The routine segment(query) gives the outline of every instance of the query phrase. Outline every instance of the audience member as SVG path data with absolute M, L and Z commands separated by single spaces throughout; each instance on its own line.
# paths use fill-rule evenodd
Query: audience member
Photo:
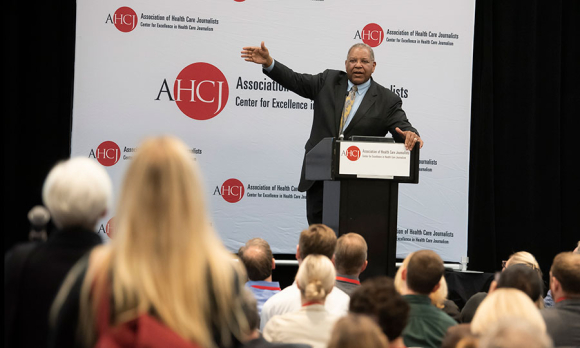
M 545 332 L 537 330 L 535 326 L 528 322 L 507 317 L 493 324 L 482 336 L 479 342 L 479 348 L 552 348 L 553 346 L 551 339 Z
M 50 220 L 50 212 L 45 207 L 41 205 L 37 205 L 32 208 L 27 215 L 30 225 L 29 237 L 29 241 L 46 241 L 48 237 L 47 226 Z
M 54 303 L 51 315 L 54 331 L 51 343 L 53 347 L 88 346 L 108 347 L 112 346 L 191 347 L 234 347 L 249 332 L 243 311 L 241 294 L 246 276 L 240 263 L 234 262 L 231 254 L 224 247 L 211 225 L 205 204 L 199 171 L 186 144 L 175 138 L 166 136 L 149 139 L 142 143 L 129 165 L 123 182 L 115 218 L 115 238 L 107 245 L 94 249 L 85 263 L 76 266 L 63 285 Z
M 296 257 L 299 263 L 309 255 L 314 254 L 321 254 L 332 260 L 335 250 L 337 241 L 335 232 L 330 228 L 322 224 L 314 224 L 301 232 L 297 248 Z M 277 294 L 273 296 L 262 307 L 260 326 L 263 331 L 266 324 L 273 316 L 301 310 L 301 293 L 297 286 L 296 281 L 292 285 L 287 287 Z M 331 313 L 340 316 L 347 314 L 350 297 L 343 291 L 335 287 L 333 291 L 327 297 L 325 303 L 326 309 Z
M 446 333 L 442 341 L 441 348 L 457 348 L 461 341 L 466 346 L 468 342 L 472 342 L 477 340 L 477 336 L 473 335 L 471 331 L 470 324 L 459 324 L 448 328 Z
M 550 270 L 550 287 L 556 303 L 553 307 L 542 310 L 541 313 L 546 324 L 548 332 L 552 338 L 556 347 L 561 346 L 580 346 L 580 254 L 571 252 L 564 252 L 559 254 L 555 257 Z
M 552 296 L 551 289 L 549 289 L 544 300 L 544 307 L 546 308 L 554 306 L 555 303 L 553 298 Z M 580 253 L 580 240 L 579 242 L 578 240 L 577 245 L 573 252 L 576 253 Z
M 244 289 L 242 294 L 243 300 L 243 308 L 245 316 L 248 322 L 249 333 L 243 336 L 243 348 L 308 348 L 312 346 L 303 344 L 294 344 L 272 343 L 265 340 L 258 330 L 260 317 L 257 308 L 257 301 L 252 292 L 248 289 Z
M 495 323 L 504 318 L 513 318 L 513 320 L 527 320 L 537 331 L 546 332 L 546 326 L 540 314 L 539 310 L 529 297 L 520 290 L 511 288 L 501 288 L 494 291 L 485 297 L 481 304 L 478 308 L 471 323 L 471 332 L 477 335 L 482 335 Z
M 460 312 L 459 307 L 451 300 L 447 299 L 448 291 L 447 283 L 444 276 L 442 276 L 437 290 L 428 295 L 432 304 L 447 314 L 451 317 L 456 321 L 459 322 Z M 395 286 L 398 292 L 402 293 L 406 286 L 404 282 L 401 277 L 402 271 L 407 268 L 407 264 L 413 253 L 410 253 L 403 261 L 401 265 L 398 269 L 395 276 L 394 281 Z
M 409 305 L 397 291 L 391 278 L 383 276 L 365 280 L 352 294 L 349 307 L 350 313 L 364 314 L 375 320 L 388 339 L 390 348 L 406 348 L 401 335 L 407 323 L 410 309 Z
M 294 343 L 301 343 L 310 344 L 314 348 L 326 348 L 331 336 L 332 329 L 339 316 L 330 313 L 325 307 L 325 300 L 334 287 L 336 273 L 333 264 L 327 256 L 312 254 L 301 261 L 296 278 L 296 284 L 300 293 L 301 308 L 297 311 L 290 312 L 272 317 L 267 323 L 263 331 L 264 338 L 271 342 Z
M 443 260 L 434 252 L 430 250 L 421 250 L 413 253 L 409 259 L 407 266 L 401 273 L 401 278 L 405 285 L 402 290 L 403 297 L 409 304 L 411 309 L 408 323 L 402 334 L 404 342 L 408 346 L 433 347 L 440 347 L 442 340 L 446 333 L 448 328 L 458 323 L 455 320 L 432 304 L 429 295 L 437 291 L 440 286 L 440 282 L 445 270 Z
M 5 255 L 5 347 L 43 347 L 47 346 L 48 330 L 48 315 L 50 307 L 67 273 L 80 258 L 93 247 L 101 243 L 101 238 L 95 233 L 97 221 L 104 216 L 109 206 L 112 194 L 112 184 L 107 172 L 96 162 L 87 158 L 73 158 L 56 165 L 50 172 L 45 180 L 42 192 L 43 200 L 51 215 L 57 230 L 52 232 L 46 242 L 18 245 Z
M 252 292 L 257 300 L 258 312 L 260 314 L 264 303 L 272 296 L 281 291 L 280 286 L 278 282 L 272 282 L 272 270 L 275 269 L 275 261 L 270 246 L 267 241 L 261 238 L 253 238 L 238 250 L 238 255 L 246 269 L 249 279 L 246 285 Z
M 350 314 L 338 320 L 333 330 L 332 335 L 328 348 L 356 348 L 360 347 L 371 348 L 385 348 L 389 347 L 387 338 L 375 322 L 370 318 L 364 315 Z
M 511 287 L 516 288 L 525 292 L 530 296 L 533 296 L 532 288 L 540 288 L 540 297 L 532 300 L 536 302 L 537 308 L 543 308 L 544 302 L 541 296 L 543 289 L 542 273 L 538 263 L 532 253 L 521 251 L 512 255 L 502 266 L 502 272 L 497 274 L 490 286 L 489 293 L 497 287 L 497 283 L 505 270 L 515 265 L 525 266 L 534 272 L 526 272 L 524 277 L 529 277 L 529 282 L 522 278 L 521 276 L 524 271 L 520 270 L 509 275 L 503 280 L 507 280 L 504 287 Z M 461 311 L 460 322 L 465 323 L 470 323 L 478 307 L 485 298 L 488 293 L 484 292 L 480 292 L 473 295 L 466 303 Z M 526 287 L 530 292 L 526 292 L 525 290 Z M 517 281 L 514 279 L 520 279 Z
M 354 233 L 347 233 L 338 238 L 337 243 L 336 250 L 334 254 L 334 260 L 337 273 L 336 283 L 336 287 L 342 290 L 349 295 L 360 285 L 359 275 L 366 269 L 368 263 L 367 258 L 367 253 L 368 249 L 366 241 L 360 234 Z

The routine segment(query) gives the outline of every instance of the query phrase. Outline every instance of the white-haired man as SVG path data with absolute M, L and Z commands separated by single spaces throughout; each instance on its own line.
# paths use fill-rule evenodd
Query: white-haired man
M 74 158 L 57 164 L 49 173 L 44 184 L 42 194 L 44 203 L 51 215 L 57 230 L 51 233 L 47 241 L 42 243 L 30 243 L 16 246 L 5 255 L 5 347 L 42 347 L 47 345 L 48 335 L 48 316 L 49 310 L 62 282 L 73 265 L 87 252 L 103 240 L 94 232 L 97 222 L 106 214 L 112 195 L 112 184 L 107 172 L 96 161 L 86 158 Z

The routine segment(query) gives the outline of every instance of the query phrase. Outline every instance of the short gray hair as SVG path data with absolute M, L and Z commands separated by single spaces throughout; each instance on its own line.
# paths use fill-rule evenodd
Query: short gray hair
M 44 204 L 51 213 L 55 225 L 59 228 L 63 228 L 77 226 L 93 229 L 99 218 L 109 208 L 112 195 L 112 185 L 111 180 L 105 169 L 94 160 L 82 157 L 76 157 L 59 163 L 52 168 L 44 182 L 42 193 Z
M 352 50 L 356 48 L 363 48 L 368 50 L 370 54 L 371 61 L 375 62 L 374 52 L 372 48 L 372 47 L 365 43 L 357 43 L 353 45 L 352 45 L 348 51 L 347 56 L 347 60 Z

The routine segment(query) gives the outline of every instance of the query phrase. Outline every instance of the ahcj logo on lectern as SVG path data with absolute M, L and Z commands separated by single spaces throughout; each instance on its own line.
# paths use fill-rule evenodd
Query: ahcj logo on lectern
M 340 155 L 346 156 L 350 161 L 356 161 L 360 158 L 361 154 L 361 153 L 360 149 L 356 146 L 350 146 L 346 151 L 342 151 L 344 152 Z
M 111 166 L 115 164 L 119 161 L 121 154 L 120 148 L 115 142 L 111 141 L 105 141 L 98 146 L 96 150 L 91 149 L 89 154 L 89 158 L 95 158 L 101 165 L 106 166 Z
M 222 183 L 221 188 L 218 186 L 216 186 L 213 195 L 219 194 L 225 200 L 230 203 L 236 203 L 240 201 L 244 196 L 244 186 L 242 182 L 235 178 L 231 178 Z
M 117 9 L 113 15 L 110 14 L 108 15 L 105 23 L 109 23 L 113 24 L 119 31 L 124 32 L 129 32 L 135 29 L 137 25 L 138 21 L 138 17 L 134 10 L 129 7 L 121 7 Z
M 173 85 L 173 93 L 171 93 L 169 86 L 165 78 L 155 100 L 160 100 L 162 93 L 166 93 L 170 101 L 175 101 L 179 109 L 187 116 L 196 120 L 208 120 L 218 115 L 224 108 L 227 102 L 229 95 L 229 88 L 227 80 L 224 75 L 218 68 L 211 64 L 203 62 L 197 62 L 186 67 L 178 74 Z

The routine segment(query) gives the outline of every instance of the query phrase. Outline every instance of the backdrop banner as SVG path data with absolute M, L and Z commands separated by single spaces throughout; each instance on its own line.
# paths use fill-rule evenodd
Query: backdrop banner
M 273 57 L 298 72 L 316 74 L 327 69 L 343 70 L 348 48 L 355 43 L 364 42 L 373 47 L 377 64 L 373 79 L 401 97 L 408 118 L 426 143 L 421 152 L 419 185 L 400 185 L 397 258 L 419 249 L 433 249 L 446 261 L 458 262 L 467 252 L 468 177 L 473 35 L 475 0 L 410 1 L 376 0 L 347 1 L 343 0 L 262 1 L 256 0 L 203 1 L 199 0 L 77 1 L 76 52 L 71 156 L 86 156 L 98 160 L 112 176 L 117 197 L 124 173 L 140 143 L 146 136 L 172 134 L 184 140 L 201 169 L 213 223 L 228 249 L 235 251 L 250 238 L 261 237 L 267 240 L 275 253 L 295 253 L 300 231 L 306 228 L 305 194 L 297 191 L 305 144 L 310 131 L 313 111 L 311 102 L 287 90 L 264 75 L 260 66 L 239 58 L 243 46 L 259 46 L 263 40 Z M 101 222 L 98 232 L 106 239 L 113 235 L 114 208 Z

